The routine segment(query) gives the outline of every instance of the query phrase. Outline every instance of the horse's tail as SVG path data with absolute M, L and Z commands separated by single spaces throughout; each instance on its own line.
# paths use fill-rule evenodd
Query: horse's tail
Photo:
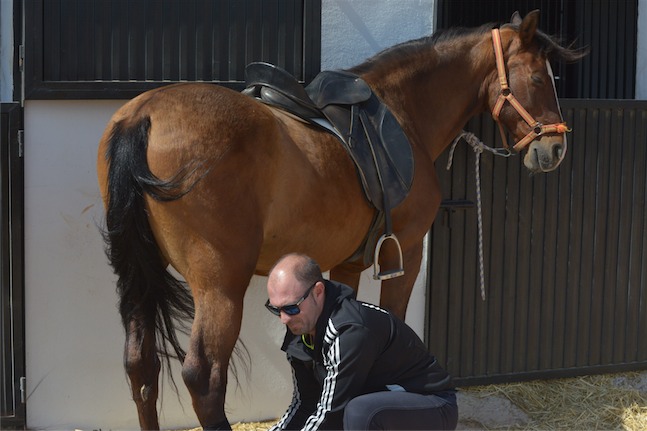
M 157 349 L 168 365 L 169 358 L 175 357 L 184 360 L 185 352 L 178 341 L 176 329 L 186 330 L 186 324 L 176 325 L 192 319 L 194 314 L 193 299 L 185 283 L 180 282 L 166 270 L 166 265 L 154 238 L 147 216 L 144 199 L 144 192 L 159 200 L 174 200 L 187 193 L 197 181 L 186 188 L 186 180 L 194 171 L 184 170 L 167 182 L 158 178 L 149 169 L 146 156 L 150 118 L 146 117 L 132 125 L 125 125 L 123 121 L 115 124 L 111 133 L 105 155 L 108 165 L 107 184 L 106 225 L 103 233 L 109 261 L 118 277 L 117 290 L 119 297 L 119 310 L 127 332 L 129 323 L 134 318 L 142 322 L 146 328 L 155 328 Z

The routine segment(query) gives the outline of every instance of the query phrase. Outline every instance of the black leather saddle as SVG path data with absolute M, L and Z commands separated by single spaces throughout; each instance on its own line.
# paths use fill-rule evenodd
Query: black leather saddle
M 408 140 L 394 116 L 373 92 L 366 82 L 356 75 L 343 71 L 321 71 L 305 89 L 291 74 L 278 67 L 267 63 L 252 63 L 246 67 L 246 88 L 243 93 L 259 99 L 265 103 L 285 110 L 315 125 L 323 127 L 319 119 L 327 119 L 332 129 L 327 130 L 337 135 L 354 162 L 367 199 L 378 211 L 370 232 L 361 248 L 349 261 L 363 256 L 365 264 L 375 263 L 375 278 L 384 279 L 396 277 L 403 274 L 401 252 L 400 257 L 400 268 L 380 272 L 377 263 L 380 249 L 384 241 L 393 241 L 400 251 L 399 243 L 392 231 L 390 211 L 406 198 L 412 184 L 414 169 L 412 150 Z M 384 234 L 378 239 L 379 233 L 383 228 Z M 368 255 L 374 248 L 376 253 Z

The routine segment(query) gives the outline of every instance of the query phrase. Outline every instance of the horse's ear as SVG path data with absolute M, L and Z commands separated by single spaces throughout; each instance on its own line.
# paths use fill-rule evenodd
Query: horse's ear
M 535 10 L 528 13 L 523 19 L 519 26 L 519 36 L 521 40 L 523 46 L 529 46 L 534 38 L 538 26 L 540 13 L 539 10 Z
M 511 23 L 512 24 L 518 26 L 522 23 L 522 19 L 519 12 L 517 11 L 515 11 L 512 16 L 510 21 Z

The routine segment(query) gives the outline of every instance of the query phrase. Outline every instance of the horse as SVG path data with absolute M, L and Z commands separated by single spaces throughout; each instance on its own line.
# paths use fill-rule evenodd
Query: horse
M 98 146 L 97 175 L 106 213 L 104 235 L 109 262 L 117 276 L 119 309 L 125 330 L 124 364 L 142 429 L 159 429 L 156 405 L 160 369 L 173 357 L 182 361 L 182 378 L 190 393 L 194 410 L 203 429 L 231 429 L 224 408 L 228 366 L 240 332 L 244 295 L 253 274 L 266 275 L 276 261 L 287 252 L 311 255 L 332 278 L 358 289 L 360 273 L 371 265 L 360 259 L 349 261 L 365 238 L 376 212 L 364 195 L 355 166 L 335 136 L 241 93 L 210 83 L 180 83 L 144 92 L 121 107 L 110 119 Z M 391 110 L 410 142 L 415 163 L 413 181 L 407 197 L 392 211 L 392 229 L 399 239 L 405 275 L 382 281 L 380 305 L 404 318 L 409 297 L 421 263 L 423 238 L 431 226 L 442 200 L 434 163 L 471 117 L 487 110 L 508 130 L 530 173 L 555 170 L 566 154 L 566 126 L 562 119 L 548 60 L 577 61 L 581 53 L 538 30 L 538 10 L 523 17 L 516 13 L 510 23 L 467 29 L 452 29 L 390 47 L 348 71 L 359 75 Z M 176 331 L 182 320 L 192 322 L 186 352 L 177 340 Z M 380 253 L 379 264 L 387 267 L 397 264 L 397 252 L 388 247 Z M 172 266 L 187 282 L 181 283 L 167 271 Z

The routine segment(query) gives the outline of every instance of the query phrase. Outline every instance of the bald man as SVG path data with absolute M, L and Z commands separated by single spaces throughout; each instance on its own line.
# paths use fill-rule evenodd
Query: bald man
M 319 265 L 310 257 L 299 254 L 290 254 L 281 258 L 273 267 L 268 278 L 266 308 L 281 319 L 287 330 L 282 348 L 292 368 L 294 387 L 292 402 L 273 430 L 292 429 L 318 430 L 322 429 L 373 430 L 456 429 L 458 412 L 454 388 L 449 374 L 438 365 L 436 360 L 413 330 L 389 312 L 374 305 L 355 300 L 353 290 L 348 286 L 323 279 Z

